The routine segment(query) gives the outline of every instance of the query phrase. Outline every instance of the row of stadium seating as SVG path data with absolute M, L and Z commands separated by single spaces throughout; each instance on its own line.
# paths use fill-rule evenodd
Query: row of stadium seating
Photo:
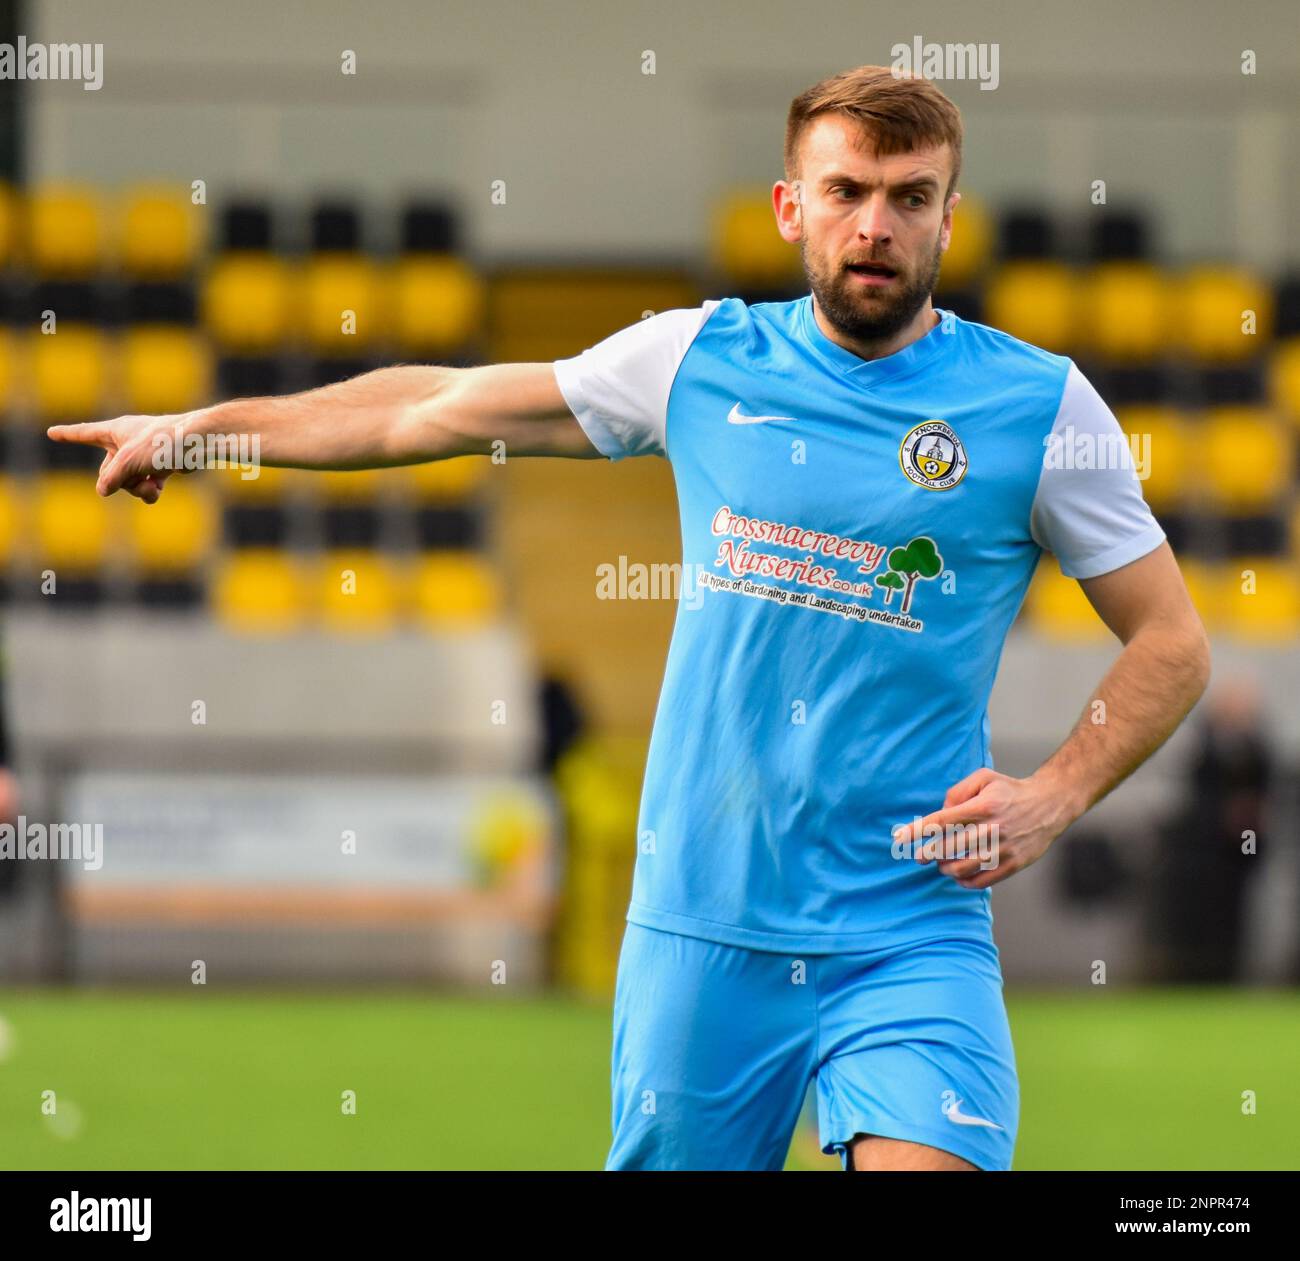
M 274 211 L 267 203 L 230 202 L 215 215 L 217 233 L 206 231 L 212 220 L 204 188 L 170 184 L 144 184 L 110 195 L 85 186 L 58 185 L 22 191 L 0 183 L 0 269 L 14 269 L 42 279 L 87 280 L 108 273 L 143 282 L 183 281 L 202 263 L 205 250 L 265 253 L 297 245 L 315 252 L 353 254 L 363 250 L 360 211 L 353 205 L 338 201 L 321 202 L 311 212 L 306 239 L 288 242 L 276 227 Z M 460 249 L 454 212 L 442 201 L 413 198 L 400 213 L 395 253 L 454 255 Z
M 217 347 L 231 353 L 267 353 L 296 342 L 325 355 L 388 344 L 405 353 L 449 353 L 474 342 L 484 318 L 484 282 L 460 256 L 456 216 L 448 205 L 432 200 L 413 202 L 402 213 L 394 247 L 382 261 L 365 239 L 359 207 L 345 202 L 323 202 L 310 213 L 299 249 L 287 247 L 270 205 L 242 202 L 214 212 L 192 203 L 189 189 L 143 187 L 108 203 L 92 189 L 39 189 L 25 198 L 0 188 L 0 266 L 33 282 L 31 292 L 10 293 L 11 316 L 26 321 L 45 308 L 85 321 L 201 318 Z M 978 199 L 966 196 L 959 208 L 960 226 L 943 261 L 941 290 L 956 309 L 1046 348 L 1124 363 L 1145 363 L 1173 353 L 1209 363 L 1248 362 L 1271 337 L 1300 337 L 1300 275 L 1271 284 L 1244 268 L 1206 265 L 1171 272 L 1153 257 L 1148 226 L 1140 215 L 1103 209 L 1066 232 L 1044 211 L 1009 208 L 996 224 Z M 773 230 L 768 193 L 764 190 L 726 197 L 717 210 L 708 271 L 741 297 L 804 287 L 799 256 Z M 205 223 L 217 221 L 210 256 L 204 257 Z M 1075 240 L 1087 240 L 1078 264 L 1068 261 Z M 107 277 L 127 289 L 97 287 L 93 282 Z M 192 291 L 199 273 L 204 272 L 198 299 Z
M 262 635 L 286 633 L 310 627 L 381 634 L 408 626 L 424 625 L 471 630 L 489 624 L 500 615 L 502 600 L 499 580 L 481 554 L 467 551 L 446 551 L 401 555 L 364 549 L 333 549 L 312 556 L 276 548 L 246 548 L 213 555 L 205 568 L 195 561 L 183 566 L 166 554 L 168 541 L 147 532 L 128 541 L 127 555 L 148 568 L 91 577 L 47 553 L 44 572 L 4 578 L 6 600 L 30 608 L 43 604 L 62 613 L 137 606 L 183 609 L 208 606 L 231 631 Z
M 52 333 L 0 331 L 0 415 L 29 413 L 40 423 L 95 418 L 111 412 L 164 413 L 188 410 L 219 396 L 281 393 L 327 383 L 392 360 L 375 355 L 355 358 L 215 357 L 210 340 L 194 330 L 164 325 L 136 325 L 114 334 L 83 324 L 61 322 Z M 1223 370 L 1197 382 L 1149 374 L 1121 380 L 1083 359 L 1081 366 L 1114 408 L 1139 405 L 1190 410 L 1227 403 L 1273 407 L 1281 419 L 1300 427 L 1300 337 L 1267 346 L 1263 372 L 1252 374 Z M 456 357 L 421 353 L 420 357 L 446 362 Z

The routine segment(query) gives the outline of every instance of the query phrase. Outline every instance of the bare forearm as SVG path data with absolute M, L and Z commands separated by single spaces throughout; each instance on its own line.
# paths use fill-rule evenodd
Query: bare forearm
M 1208 681 L 1210 666 L 1208 644 L 1198 624 L 1148 625 L 1134 634 L 1102 680 L 1069 737 L 1032 777 L 1052 785 L 1070 819 L 1077 818 L 1125 779 L 1166 741 L 1202 694 Z
M 239 399 L 217 404 L 193 414 L 187 427 L 206 436 L 255 437 L 259 462 L 265 466 L 349 470 L 402 465 L 467 453 L 469 446 L 435 422 L 438 400 L 450 393 L 458 370 L 439 366 L 407 365 L 380 369 L 342 382 L 287 396 Z M 423 424 L 412 423 L 416 416 L 423 418 Z

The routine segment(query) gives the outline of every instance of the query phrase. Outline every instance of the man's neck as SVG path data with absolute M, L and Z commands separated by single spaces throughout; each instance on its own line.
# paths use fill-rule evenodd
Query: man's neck
M 847 337 L 827 321 L 814 295 L 812 302 L 814 317 L 819 328 L 827 338 L 864 360 L 876 360 L 895 353 L 928 334 L 941 323 L 941 317 L 933 307 L 929 298 L 906 327 L 887 339 L 867 341 Z

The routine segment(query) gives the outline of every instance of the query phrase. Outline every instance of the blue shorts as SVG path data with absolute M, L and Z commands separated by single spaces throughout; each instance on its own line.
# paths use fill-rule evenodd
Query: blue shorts
M 991 939 L 940 937 L 872 952 L 822 955 L 759 951 L 628 924 L 620 953 L 614 1009 L 612 1080 L 613 1141 L 605 1169 L 781 1170 L 810 1081 L 815 1078 L 821 1148 L 848 1166 L 848 1144 L 858 1134 L 885 1136 L 944 1149 L 987 1171 L 1010 1169 L 1018 1123 L 1019 1089 L 996 946 Z

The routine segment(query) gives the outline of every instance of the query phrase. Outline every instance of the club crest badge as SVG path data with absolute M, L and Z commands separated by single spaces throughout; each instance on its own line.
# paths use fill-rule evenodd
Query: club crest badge
M 899 452 L 900 465 L 905 475 L 916 484 L 932 490 L 947 490 L 958 484 L 965 476 L 968 466 L 968 457 L 961 441 L 949 425 L 939 419 L 930 419 L 912 428 L 903 439 Z

